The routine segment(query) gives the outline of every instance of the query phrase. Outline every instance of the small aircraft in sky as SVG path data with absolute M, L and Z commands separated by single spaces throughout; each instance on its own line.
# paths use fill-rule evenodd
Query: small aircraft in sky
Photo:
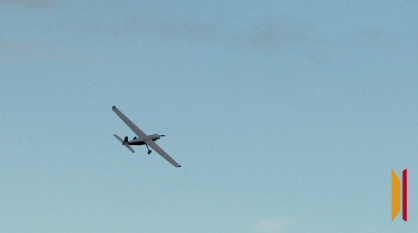
M 177 167 L 182 167 L 174 160 L 163 150 L 153 141 L 155 141 L 166 135 L 151 134 L 153 135 L 147 135 L 140 129 L 121 112 L 115 107 L 117 106 L 113 106 L 112 109 L 128 126 L 138 137 L 134 137 L 133 139 L 129 141 L 127 136 L 126 136 L 123 141 L 118 135 L 114 134 L 115 137 L 125 146 L 133 153 L 135 153 L 135 152 L 130 145 L 146 145 L 148 149 L 148 154 L 151 154 L 152 151 L 148 148 L 150 147 L 153 149 L 165 159 L 169 162 L 174 166 Z

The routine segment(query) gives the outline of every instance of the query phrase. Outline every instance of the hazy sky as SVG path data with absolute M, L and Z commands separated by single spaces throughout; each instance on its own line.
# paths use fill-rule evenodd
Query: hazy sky
M 0 0 L 0 188 L 0 232 L 69 233 L 116 232 L 167 233 L 287 233 L 418 232 L 418 0 L 384 1 L 185 1 L 134 1 L 124 0 L 106 1 Z M 134 147 L 136 153 L 132 154 L 113 137 L 113 133 L 131 138 L 135 135 L 110 109 L 114 104 L 145 132 L 168 135 L 157 142 L 183 167 L 175 168 L 156 153 L 148 155 L 146 147 Z M 391 222 L 391 169 L 401 177 L 402 169 L 408 169 L 408 223 L 403 222 L 400 215 Z

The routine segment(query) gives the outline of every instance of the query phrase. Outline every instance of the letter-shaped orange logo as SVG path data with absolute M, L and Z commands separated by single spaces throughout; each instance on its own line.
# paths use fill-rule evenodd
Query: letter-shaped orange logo
M 392 221 L 393 221 L 399 212 L 401 207 L 401 186 L 399 178 L 397 176 L 393 170 L 392 171 Z M 402 219 L 407 222 L 407 169 L 405 169 L 402 173 Z

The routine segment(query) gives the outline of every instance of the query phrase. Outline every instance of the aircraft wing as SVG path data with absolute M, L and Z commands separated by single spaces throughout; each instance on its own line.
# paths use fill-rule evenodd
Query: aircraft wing
M 113 106 L 112 109 L 128 126 L 138 137 L 148 136 L 140 129 L 131 121 L 121 112 L 115 107 L 117 106 Z
M 153 149 L 165 159 L 169 162 L 174 166 L 177 167 L 181 167 L 181 165 L 180 165 L 175 161 L 162 149 L 151 139 L 147 139 L 149 140 L 145 140 L 145 143 L 150 147 Z

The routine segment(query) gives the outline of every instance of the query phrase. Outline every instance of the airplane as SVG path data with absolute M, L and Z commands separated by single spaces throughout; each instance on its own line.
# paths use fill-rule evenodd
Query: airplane
M 147 135 L 140 129 L 121 112 L 115 107 L 117 106 L 113 106 L 112 109 L 138 137 L 134 137 L 133 139 L 129 141 L 127 136 L 126 136 L 123 141 L 118 135 L 114 134 L 115 137 L 125 146 L 133 153 L 135 153 L 135 152 L 130 145 L 146 145 L 148 149 L 148 154 L 151 154 L 152 151 L 148 148 L 150 147 L 153 149 L 165 159 L 175 167 L 182 167 L 174 160 L 163 150 L 154 142 L 164 136 L 166 135 L 151 134 L 153 135 Z

